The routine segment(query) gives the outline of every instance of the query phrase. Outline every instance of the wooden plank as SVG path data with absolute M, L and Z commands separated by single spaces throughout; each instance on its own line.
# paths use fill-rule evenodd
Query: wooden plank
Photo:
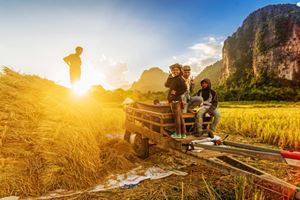
M 233 169 L 231 170 L 237 170 L 243 172 L 249 176 L 254 177 L 254 183 L 260 187 L 282 196 L 286 197 L 287 199 L 291 199 L 299 195 L 300 188 L 284 181 L 283 180 L 276 177 L 263 171 L 249 165 L 243 162 L 228 156 L 221 156 L 217 157 L 217 159 L 222 161 L 228 165 Z
M 182 117 L 186 119 L 187 118 L 195 118 L 195 114 L 193 113 L 183 113 L 182 115 L 184 116 Z M 163 115 L 162 113 L 162 118 L 166 119 L 171 118 L 173 118 L 173 115 L 175 114 L 171 113 L 164 113 Z
M 134 108 L 132 107 L 128 107 L 125 109 L 136 111 L 133 113 L 138 113 L 142 114 L 142 115 L 146 113 L 150 115 L 149 117 L 154 116 L 156 116 L 163 119 L 172 119 L 172 121 L 174 117 L 173 113 L 158 113 L 146 110 Z M 184 113 L 183 115 L 184 119 L 193 119 L 194 121 L 195 114 L 191 113 Z M 141 120 L 141 121 L 150 123 L 152 122 L 150 121 L 146 121 L 146 119 L 140 118 L 136 116 L 134 116 L 129 113 L 128 114 L 137 119 Z M 163 123 L 163 126 L 166 127 L 175 126 L 175 124 L 173 123 Z M 187 122 L 184 124 L 189 125 L 194 125 L 194 122 Z M 210 124 L 212 123 L 212 119 L 211 121 L 205 122 L 202 123 L 204 124 Z M 159 124 L 154 124 L 156 125 L 158 125 Z M 153 124 L 155 123 L 152 123 Z
M 164 127 L 168 127 L 175 126 L 175 123 L 170 123 L 166 124 L 163 124 Z M 196 123 L 194 122 L 185 122 L 185 125 L 193 125 Z M 212 123 L 213 122 L 204 122 L 202 123 L 203 125 L 208 124 L 208 125 Z
M 215 151 L 233 154 L 240 155 L 248 157 L 259 158 L 259 159 L 270 160 L 278 162 L 285 162 L 284 158 L 279 154 L 278 153 L 264 152 L 246 149 L 235 148 L 227 147 L 222 147 L 213 145 L 195 144 L 194 145 L 194 146 Z
M 248 165 L 240 161 L 236 160 L 231 157 L 230 158 L 238 162 L 236 165 L 232 165 L 223 161 L 224 160 L 217 157 L 213 157 L 207 158 L 200 155 L 204 152 L 197 153 L 189 151 L 186 154 L 182 152 L 174 150 L 170 150 L 173 152 L 178 152 L 178 154 L 188 157 L 192 160 L 199 163 L 215 169 L 225 174 L 229 174 L 235 176 L 244 176 L 251 179 L 260 187 L 272 192 L 279 194 L 287 199 L 292 199 L 294 196 L 296 199 L 300 199 L 300 188 L 286 182 L 280 179 L 258 169 Z M 254 170 L 246 171 L 245 166 L 249 167 Z M 239 168 L 240 165 L 243 168 Z
M 131 118 L 132 117 L 135 119 L 141 121 L 139 122 L 144 122 L 158 126 L 161 126 L 161 124 L 157 122 L 152 121 L 147 119 L 145 119 L 141 117 L 133 116 L 131 114 Z
M 223 141 L 223 144 L 226 145 L 242 148 L 247 149 L 258 151 L 261 151 L 273 153 L 280 153 L 280 150 L 266 148 L 252 145 L 244 144 L 239 143 L 230 141 Z
M 144 139 L 146 137 L 150 139 L 155 142 L 155 143 L 160 141 L 162 140 L 162 136 L 161 134 L 150 130 L 139 126 L 132 123 L 133 122 L 126 121 L 125 124 L 125 129 L 130 132 L 133 133 L 138 133 L 142 135 Z
M 151 120 L 150 120 L 140 117 L 130 114 L 127 113 L 127 115 L 143 122 L 147 122 L 152 124 L 154 125 L 166 127 L 175 126 L 175 123 L 161 123 L 155 122 Z M 195 122 L 185 122 L 185 125 L 194 125 Z M 206 121 L 208 122 L 203 122 L 203 124 L 210 124 L 213 122 L 211 121 Z M 150 118 L 154 116 L 146 116 L 144 117 L 148 117 Z M 145 114 L 141 113 L 142 116 Z M 161 119 L 160 117 L 159 119 Z
M 164 114 L 155 112 L 142 109 L 135 108 L 131 107 L 127 107 L 126 106 L 125 111 L 129 111 L 132 110 L 136 112 L 137 113 L 146 113 L 153 116 L 162 117 L 163 115 Z
M 166 147 L 167 148 L 171 148 L 180 150 L 182 149 L 182 145 L 181 142 L 174 139 L 169 136 L 169 135 L 156 132 L 153 131 L 147 128 L 139 126 L 131 122 L 127 121 L 125 123 L 125 129 L 130 132 L 135 133 L 137 133 L 141 134 L 143 138 L 148 138 L 154 142 L 154 143 L 162 145 Z
M 134 106 L 138 108 L 138 109 L 142 109 L 154 112 L 161 113 L 170 113 L 171 111 L 170 105 L 159 105 L 147 104 L 140 102 L 136 102 Z

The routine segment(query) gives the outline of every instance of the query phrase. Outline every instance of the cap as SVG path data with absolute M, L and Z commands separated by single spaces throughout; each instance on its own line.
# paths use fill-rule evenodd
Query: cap
M 184 65 L 183 67 L 183 71 L 191 71 L 191 67 L 188 65 Z

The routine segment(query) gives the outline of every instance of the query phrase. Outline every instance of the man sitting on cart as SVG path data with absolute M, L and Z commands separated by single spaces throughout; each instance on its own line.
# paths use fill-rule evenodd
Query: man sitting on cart
M 184 106 L 183 113 L 187 113 L 188 108 L 188 104 L 190 100 L 192 94 L 194 90 L 194 81 L 192 77 L 190 77 L 191 73 L 191 69 L 189 65 L 184 65 L 183 68 L 183 79 L 185 80 L 187 87 L 187 91 L 182 95 L 183 103 Z
M 209 79 L 205 78 L 200 82 L 201 84 L 201 89 L 197 92 L 197 96 L 191 98 L 191 100 L 189 104 L 189 111 L 197 113 L 196 118 L 196 132 L 199 136 L 203 134 L 203 117 L 207 114 L 214 117 L 213 121 L 208 132 L 209 137 L 213 138 L 216 127 L 220 119 L 220 113 L 217 109 L 218 105 L 218 99 L 217 95 L 215 91 L 211 89 L 211 82 Z M 191 109 L 196 103 L 199 106 L 191 110 Z

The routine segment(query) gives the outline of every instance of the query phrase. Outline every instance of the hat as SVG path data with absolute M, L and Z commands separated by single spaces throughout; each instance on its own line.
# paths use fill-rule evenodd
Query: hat
M 178 64 L 180 63 L 176 63 L 171 65 L 168 67 L 172 70 L 174 68 L 180 68 L 178 69 L 182 70 L 182 65 Z
M 188 65 L 184 65 L 183 67 L 183 71 L 191 71 L 191 67 Z

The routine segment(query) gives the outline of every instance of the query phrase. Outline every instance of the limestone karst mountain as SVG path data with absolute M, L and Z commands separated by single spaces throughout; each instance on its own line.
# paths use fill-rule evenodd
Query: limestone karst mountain
M 244 21 L 241 27 L 231 36 L 225 40 L 223 50 L 223 64 L 222 73 L 223 79 L 235 84 L 242 83 L 249 83 L 253 77 L 283 80 L 299 83 L 300 77 L 300 7 L 290 4 L 280 4 L 278 5 L 270 5 L 257 10 L 249 15 Z
M 132 90 L 134 90 L 142 92 L 146 92 L 151 91 L 151 92 L 164 91 L 168 89 L 166 88 L 165 88 L 164 84 L 168 76 L 168 73 L 163 72 L 160 68 L 156 67 L 154 67 L 144 71 L 138 81 L 133 83 L 131 89 Z

